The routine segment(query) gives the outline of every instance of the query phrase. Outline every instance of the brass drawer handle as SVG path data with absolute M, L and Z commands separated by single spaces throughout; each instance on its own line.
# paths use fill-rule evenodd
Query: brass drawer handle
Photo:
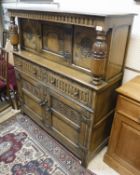
M 56 81 L 55 80 L 51 80 L 51 84 L 55 84 Z
M 48 102 L 48 100 L 44 100 L 40 102 L 39 105 L 42 106 L 46 105 Z
M 77 90 L 75 93 L 74 91 L 74 95 L 76 98 L 79 94 L 79 92 Z
M 46 111 L 49 112 L 51 112 L 51 108 L 50 107 L 46 107 Z

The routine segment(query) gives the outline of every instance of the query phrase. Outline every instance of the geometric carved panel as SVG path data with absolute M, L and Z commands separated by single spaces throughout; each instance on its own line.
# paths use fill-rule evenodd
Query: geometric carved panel
M 95 31 L 96 30 L 92 28 L 80 27 L 76 26 L 78 27 L 75 27 L 74 34 L 74 52 L 73 63 L 76 65 L 90 70 L 91 60 L 93 58 L 92 51 L 92 46 L 95 40 L 96 35 Z
M 80 126 L 81 117 L 79 112 L 76 111 L 67 105 L 63 103 L 55 98 L 52 98 L 52 108 L 56 110 L 58 112 L 63 115 L 70 120 L 75 123 L 79 126 Z

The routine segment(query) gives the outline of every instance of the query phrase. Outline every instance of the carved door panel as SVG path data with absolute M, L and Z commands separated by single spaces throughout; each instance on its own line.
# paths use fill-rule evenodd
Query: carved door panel
M 20 21 L 20 24 L 22 32 L 22 38 L 21 36 L 22 42 L 22 47 L 32 51 L 39 51 L 39 53 L 42 47 L 41 44 L 42 46 L 41 37 L 41 25 L 38 21 L 30 20 L 24 20 L 24 19 Z
M 42 23 L 42 49 L 45 54 L 46 54 L 47 58 L 53 60 L 53 61 L 62 62 L 70 62 L 72 57 L 72 32 L 73 30 L 72 25 L 63 25 L 56 23 L 55 24 L 50 22 L 46 22 Z
M 43 115 L 45 114 L 43 106 L 45 105 L 46 101 L 45 96 L 46 98 L 45 90 L 46 92 L 46 88 L 38 82 L 21 74 L 21 76 L 20 83 L 22 84 L 22 88 L 21 91 L 23 100 L 22 105 L 23 111 L 26 113 L 35 120 L 43 121 Z
M 60 141 L 70 150 L 74 153 L 81 159 L 86 153 L 86 151 L 88 147 L 88 143 L 89 135 L 91 127 L 92 120 L 91 119 L 91 114 L 87 111 L 81 107 L 77 105 L 74 105 L 74 103 L 57 94 L 56 97 L 54 92 L 53 92 L 49 94 L 48 102 L 45 108 L 46 114 L 44 120 L 44 122 L 47 129 L 48 127 L 49 132 L 53 133 L 54 137 Z

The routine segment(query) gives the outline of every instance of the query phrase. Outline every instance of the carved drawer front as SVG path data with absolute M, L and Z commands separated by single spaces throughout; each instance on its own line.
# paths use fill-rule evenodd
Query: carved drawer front
M 77 100 L 85 105 L 89 106 L 91 105 L 91 101 L 92 91 L 86 87 L 84 87 L 81 83 L 81 85 L 71 80 L 69 80 L 61 76 L 59 76 L 52 72 L 49 71 L 43 74 L 44 76 L 43 81 L 48 83 L 50 87 L 54 88 L 59 91 L 65 95 L 66 95 L 72 98 L 73 99 Z
M 57 96 L 57 98 L 52 95 L 50 95 L 50 99 L 48 104 L 46 106 L 46 113 L 44 121 L 45 121 L 45 126 L 50 130 L 54 133 L 54 137 L 60 141 L 63 141 L 63 144 L 71 151 L 77 156 L 80 158 L 82 158 L 88 146 L 88 142 L 87 141 L 90 128 L 90 124 L 92 119 L 90 113 L 86 111 L 79 107 L 79 109 L 75 109 L 68 101 L 65 101 L 65 99 L 62 99 L 62 102 Z
M 37 80 L 42 80 L 42 68 L 39 66 L 33 63 L 23 59 L 24 58 L 21 58 L 17 56 L 15 56 L 14 60 L 16 68 L 21 71 L 33 77 L 34 78 L 39 79 Z

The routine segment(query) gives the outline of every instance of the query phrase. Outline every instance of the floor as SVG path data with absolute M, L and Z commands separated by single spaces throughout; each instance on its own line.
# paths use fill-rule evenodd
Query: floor
M 88 169 L 90 169 L 92 172 L 92 170 L 98 175 L 119 175 L 118 173 L 111 168 L 106 164 L 104 163 L 103 159 L 105 152 L 106 154 L 107 147 L 106 147 L 98 154 L 97 155 L 90 163 L 89 162 Z
M 107 149 L 107 147 L 105 147 L 93 160 L 89 163 L 88 168 L 89 169 L 94 172 L 98 175 L 119 175 L 118 173 L 111 168 L 106 164 L 103 162 L 103 158 L 105 153 Z M 15 115 L 15 114 L 21 112 L 18 110 L 14 110 L 10 107 L 8 108 L 4 111 L 1 113 L 0 114 L 0 123 Z

